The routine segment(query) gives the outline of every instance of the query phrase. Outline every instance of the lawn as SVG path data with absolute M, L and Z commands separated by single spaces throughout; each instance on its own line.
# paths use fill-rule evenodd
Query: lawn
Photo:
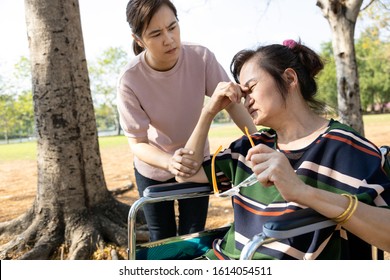
M 36 196 L 38 174 L 37 169 L 36 153 L 37 147 L 36 142 L 23 142 L 25 143 L 8 144 L 0 145 L 0 175 L 1 179 L 0 184 L 0 222 L 8 221 L 23 214 L 32 204 Z M 107 136 L 99 138 L 99 142 L 102 162 L 106 184 L 109 190 L 117 189 L 134 184 L 134 178 L 132 160 L 132 155 L 125 136 Z M 366 136 L 377 145 L 390 144 L 390 114 L 385 115 L 370 115 L 364 117 Z M 212 196 L 210 200 L 209 214 L 205 228 L 216 228 L 227 224 L 233 221 L 233 213 L 230 199 L 223 199 Z M 233 124 L 224 124 L 222 125 L 213 125 L 210 131 L 210 147 L 213 153 L 220 144 L 226 149 L 230 142 L 244 134 Z M 117 196 L 119 200 L 130 205 L 139 197 L 137 190 L 134 188 L 127 192 Z
M 21 143 L 5 144 L 0 145 L 0 161 L 21 160 L 32 160 L 36 159 L 36 142 L 25 142 Z M 390 114 L 380 114 L 376 115 L 364 115 L 364 121 L 366 136 L 370 139 L 375 139 L 380 136 L 379 133 L 390 133 Z M 240 137 L 242 133 L 234 124 L 228 123 L 229 124 L 213 125 L 210 131 L 210 142 L 220 142 L 223 138 L 234 139 Z M 125 136 L 108 136 L 99 138 L 99 143 L 101 150 L 108 149 L 120 146 L 126 146 L 127 142 Z M 390 144 L 390 138 L 385 135 L 380 142 L 372 140 L 375 144 L 379 145 Z

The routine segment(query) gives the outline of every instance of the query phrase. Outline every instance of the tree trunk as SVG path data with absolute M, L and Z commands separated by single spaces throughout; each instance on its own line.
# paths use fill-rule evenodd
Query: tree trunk
M 356 22 L 363 0 L 318 0 L 317 5 L 321 10 L 324 16 L 328 21 L 331 28 L 332 42 L 336 66 L 338 97 L 338 113 L 341 122 L 349 125 L 364 136 L 364 130 L 361 105 L 359 83 L 358 73 L 354 43 L 354 34 Z
M 121 131 L 122 131 L 119 118 L 119 113 L 116 113 L 115 118 L 115 123 L 117 131 L 117 134 L 115 135 L 119 136 L 121 135 Z
M 36 197 L 33 206 L 27 213 L 12 221 L 0 224 L 0 236 L 13 236 L 10 241 L 0 247 L 0 259 L 16 258 L 27 259 L 50 259 L 60 246 L 65 247 L 68 259 L 89 259 L 97 248 L 101 248 L 107 241 L 119 245 L 127 245 L 127 227 L 126 220 L 129 207 L 115 200 L 106 188 L 100 155 L 94 111 L 90 90 L 81 26 L 78 0 L 71 1 L 55 0 L 25 0 L 27 31 L 31 58 L 34 108 L 37 132 L 38 154 L 38 185 Z

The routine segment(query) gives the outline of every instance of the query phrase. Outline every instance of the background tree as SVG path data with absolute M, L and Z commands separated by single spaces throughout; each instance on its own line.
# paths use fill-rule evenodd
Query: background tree
M 337 113 L 337 106 L 338 108 L 337 99 L 337 90 L 336 75 L 335 64 L 332 46 L 331 42 L 321 44 L 321 52 L 320 54 L 323 59 L 325 64 L 324 69 L 320 73 L 318 77 L 318 98 L 326 103 L 330 108 L 332 113 Z
M 324 16 L 328 21 L 331 29 L 333 50 L 336 68 L 337 78 L 338 100 L 338 113 L 340 121 L 351 126 L 364 136 L 364 130 L 361 105 L 358 73 L 354 42 L 354 38 L 356 21 L 362 5 L 363 0 L 317 0 L 317 5 L 321 10 Z
M 32 99 L 31 84 L 31 72 L 29 60 L 25 57 L 21 57 L 19 61 L 14 66 L 14 72 L 4 80 L 1 76 L 0 83 L 0 137 L 5 140 L 6 144 L 11 139 L 19 138 L 21 140 L 24 138 L 29 137 L 34 135 L 34 124 Z M 27 85 L 26 80 L 29 84 Z
M 355 40 L 356 59 L 358 67 L 361 102 L 363 112 L 376 110 L 381 109 L 390 101 L 389 84 L 388 74 L 390 71 L 390 46 L 389 42 L 390 36 L 390 15 L 388 7 L 381 1 L 372 1 L 370 6 L 362 10 L 359 14 L 359 19 L 361 22 L 361 30 L 360 37 Z M 321 56 L 326 60 L 325 69 L 320 73 L 318 81 L 319 85 L 319 98 L 323 100 L 337 110 L 337 81 L 334 55 L 331 41 L 321 45 Z
M 9 143 L 9 139 L 12 132 L 11 130 L 14 125 L 16 120 L 15 119 L 13 112 L 14 104 L 14 100 L 10 94 L 7 94 L 3 92 L 0 95 L 0 130 L 2 135 L 5 140 L 6 143 Z
M 390 100 L 390 82 L 389 78 L 390 68 L 390 1 L 375 1 L 360 14 L 364 23 L 363 30 L 359 39 L 356 43 L 356 49 L 362 97 L 362 102 L 363 108 L 372 111 L 383 112 L 385 106 Z
M 122 69 L 129 60 L 129 56 L 126 51 L 119 47 L 111 47 L 103 51 L 103 52 L 93 64 L 89 67 L 89 71 L 91 79 L 91 88 L 95 106 L 98 126 L 98 128 L 107 129 L 113 129 L 117 131 L 117 135 L 120 135 L 121 128 L 119 122 L 119 115 L 116 104 L 116 87 L 118 75 Z
M 31 65 L 29 59 L 26 57 L 22 56 L 18 62 L 14 66 L 14 71 L 13 76 L 15 81 L 12 85 L 15 100 L 14 105 L 14 110 L 12 114 L 15 118 L 15 128 L 17 131 L 14 132 L 21 138 L 29 137 L 35 135 L 34 126 L 34 121 L 33 102 L 31 86 Z
M 16 102 L 14 102 L 14 110 L 12 113 L 15 118 L 15 132 L 21 140 L 35 135 L 34 126 L 34 115 L 32 103 L 33 103 L 32 95 L 32 91 L 23 91 L 17 98 Z
M 386 103 L 390 101 L 390 82 L 389 78 L 390 68 L 390 43 L 382 42 L 379 36 L 380 32 L 377 26 L 366 29 L 362 34 L 356 45 L 358 65 L 359 65 L 359 74 L 362 96 L 362 102 L 363 108 L 370 111 L 374 111 L 376 110 L 382 112 Z
M 14 220 L 0 224 L 1 238 L 10 237 L 10 241 L 0 247 L 0 258 L 4 259 L 19 255 L 19 259 L 48 259 L 61 245 L 65 246 L 69 259 L 89 259 L 97 247 L 101 248 L 102 242 L 111 242 L 124 246 L 127 240 L 126 219 L 129 206 L 117 202 L 107 190 L 104 178 L 98 143 L 97 132 L 91 95 L 81 27 L 78 1 L 48 0 L 25 0 L 25 9 L 32 69 L 34 112 L 37 132 L 38 184 L 36 197 L 32 207 L 23 215 Z

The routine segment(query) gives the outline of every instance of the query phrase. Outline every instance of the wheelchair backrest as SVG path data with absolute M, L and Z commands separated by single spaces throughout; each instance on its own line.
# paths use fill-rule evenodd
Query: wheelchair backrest
M 388 176 L 390 177 L 390 146 L 384 145 L 380 147 L 381 152 L 385 159 L 384 166 L 384 168 Z

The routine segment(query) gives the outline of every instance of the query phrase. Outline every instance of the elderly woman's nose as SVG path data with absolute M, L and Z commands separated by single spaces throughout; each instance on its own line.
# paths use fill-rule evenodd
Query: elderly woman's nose
M 250 98 L 249 94 L 243 93 L 242 98 L 245 100 L 243 102 L 245 106 L 248 104 L 251 98 Z

